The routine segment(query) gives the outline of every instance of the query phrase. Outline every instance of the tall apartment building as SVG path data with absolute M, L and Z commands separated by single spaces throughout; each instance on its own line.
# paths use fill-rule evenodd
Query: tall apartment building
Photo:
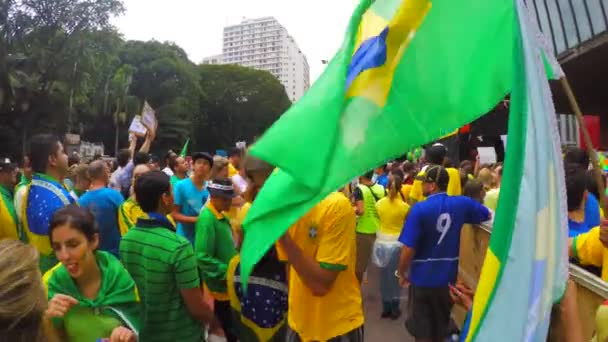
M 247 19 L 237 25 L 224 27 L 223 44 L 223 52 L 220 63 L 227 64 L 236 64 L 270 72 L 281 82 L 292 102 L 296 102 L 310 87 L 309 65 L 306 58 L 294 40 L 283 26 L 273 16 L 256 19 Z

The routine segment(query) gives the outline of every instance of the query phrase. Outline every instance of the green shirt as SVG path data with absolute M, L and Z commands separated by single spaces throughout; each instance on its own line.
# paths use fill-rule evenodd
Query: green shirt
M 186 178 L 180 178 L 175 175 L 175 174 L 170 177 L 170 182 L 172 187 L 175 187 L 176 183 Z
M 169 221 L 158 214 L 148 213 L 150 219 L 139 218 L 135 227 L 131 229 L 124 235 L 120 244 L 120 255 L 123 263 L 137 284 L 142 304 L 142 313 L 140 335 L 140 341 L 201 341 L 203 337 L 203 326 L 189 312 L 180 293 L 180 289 L 189 289 L 201 287 L 201 283 L 193 250 L 188 240 L 175 234 Z
M 210 201 L 200 214 L 195 227 L 195 251 L 199 269 L 203 280 L 216 299 L 225 300 L 226 296 L 218 297 L 218 294 L 226 294 L 227 290 L 226 275 L 229 262 L 236 254 L 231 227 L 228 219 L 222 214 L 217 211 Z

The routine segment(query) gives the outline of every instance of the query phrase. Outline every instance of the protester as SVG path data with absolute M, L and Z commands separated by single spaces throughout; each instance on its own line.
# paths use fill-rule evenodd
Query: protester
M 498 203 L 499 196 L 502 179 L 502 175 L 503 167 L 499 165 L 495 170 L 495 187 L 487 191 L 484 201 L 484 205 L 490 209 L 496 211 Z
M 600 274 L 603 281 L 608 281 L 608 250 L 603 244 L 600 238 L 600 231 L 608 228 L 608 221 L 604 221 L 601 225 L 593 228 L 587 232 L 578 234 L 569 238 L 569 255 L 581 264 L 587 267 L 591 266 L 601 268 Z M 592 268 L 590 271 L 595 272 Z
M 357 279 L 361 282 L 368 265 L 374 242 L 376 237 L 376 233 L 380 226 L 380 222 L 376 208 L 376 203 L 385 196 L 385 191 L 384 187 L 373 182 L 372 179 L 374 172 L 370 171 L 359 178 L 359 184 L 355 189 L 353 195 L 355 203 L 355 213 L 359 216 L 356 227 L 357 254 L 356 271 Z
M 586 175 L 584 170 L 575 165 L 570 165 L 566 170 L 567 210 L 568 208 L 568 223 L 569 237 L 574 237 L 580 234 L 585 233 L 592 229 L 594 227 L 588 225 L 586 218 L 586 204 L 589 199 L 590 195 L 586 188 Z
M 174 190 L 175 196 L 175 206 L 172 215 L 177 223 L 177 234 L 186 237 L 193 245 L 195 240 L 195 224 L 201 211 L 209 196 L 209 193 L 205 184 L 207 179 L 209 179 L 210 172 L 213 165 L 213 158 L 207 153 L 201 152 L 197 152 L 192 155 L 193 165 L 193 172 L 190 177 L 177 183 Z
M 364 320 L 359 282 L 354 271 L 357 257 L 355 232 L 356 218 L 349 200 L 343 193 L 333 192 L 320 202 L 284 234 L 279 241 L 280 255 L 287 260 L 290 266 L 289 279 L 289 300 L 287 342 L 310 341 L 339 341 L 358 342 L 364 339 Z
M 386 318 L 397 319 L 401 316 L 400 304 L 401 290 L 399 286 L 398 279 L 393 275 L 398 266 L 401 245 L 398 240 L 400 234 L 410 208 L 400 193 L 402 182 L 401 176 L 395 173 L 389 176 L 388 189 L 388 196 L 381 199 L 377 202 L 376 207 L 380 221 L 380 226 L 374 247 L 374 260 L 377 260 L 381 268 L 380 281 L 380 292 L 382 300 L 382 311 L 381 318 Z
M 228 178 L 229 172 L 229 167 L 230 163 L 228 159 L 224 157 L 218 156 L 214 156 L 213 159 L 213 165 L 211 169 L 210 178 L 210 179 L 227 178 Z
M 455 283 L 457 277 L 460 242 L 460 233 L 464 223 L 477 224 L 491 219 L 489 210 L 474 200 L 463 196 L 448 196 L 446 192 L 450 179 L 448 172 L 441 166 L 435 165 L 425 171 L 423 183 L 423 195 L 428 199 L 413 206 L 409 214 L 399 240 L 403 244 L 397 276 L 402 286 L 409 284 L 407 330 L 417 341 L 444 341 L 447 336 L 452 304 L 449 294 L 449 285 Z
M 54 342 L 59 340 L 45 326 L 44 313 L 47 307 L 47 303 L 39 269 L 38 253 L 35 249 L 15 240 L 1 240 L 0 245 L 0 319 L 2 325 L 0 332 L 0 341 L 31 342 Z
M 24 213 L 23 209 L 24 205 L 25 195 L 28 189 L 28 185 L 31 183 L 32 177 L 32 173 L 31 164 L 28 156 L 25 156 L 22 161 L 21 170 L 21 174 L 19 182 L 15 187 L 14 196 L 14 206 L 19 224 L 24 221 L 23 214 Z M 25 233 L 21 228 L 22 241 L 27 241 Z
M 139 311 L 139 299 L 134 280 L 120 262 L 111 254 L 97 250 L 99 245 L 99 236 L 94 217 L 88 210 L 74 206 L 69 206 L 56 212 L 51 223 L 49 236 L 56 256 L 60 263 L 45 274 L 43 280 L 46 287 L 49 301 L 46 317 L 51 320 L 58 333 L 65 341 L 96 341 L 103 338 L 108 338 L 112 341 L 137 342 Z
M 159 171 L 161 170 L 160 165 L 160 160 L 158 156 L 154 154 L 149 154 L 149 159 L 148 163 L 152 171 Z
M 165 167 L 162 171 L 170 177 L 172 177 L 175 173 L 174 166 L 171 165 L 176 165 L 177 158 L 179 157 L 174 151 L 170 150 L 169 150 L 165 156 L 164 163 L 165 161 Z
M 225 177 L 211 180 L 207 187 L 210 194 L 210 199 L 200 215 L 196 223 L 195 251 L 200 273 L 214 300 L 214 309 L 229 342 L 238 341 L 232 323 L 231 312 L 226 280 L 228 264 L 232 258 L 237 254 L 234 246 L 231 227 L 228 218 L 222 213 L 229 210 L 236 195 L 231 181 Z
M 130 135 L 130 145 L 128 149 L 129 157 L 130 161 L 124 166 L 116 176 L 117 182 L 120 188 L 120 191 L 125 199 L 129 197 L 129 191 L 131 187 L 131 180 L 134 167 L 141 164 L 146 164 L 150 161 L 149 151 L 152 143 L 155 139 L 156 135 L 156 131 L 149 131 L 138 153 L 135 153 L 135 149 L 137 144 L 137 137 L 133 134 Z
M 110 174 L 109 169 L 105 162 L 101 161 L 94 161 L 89 166 L 89 174 L 91 181 L 90 189 L 79 200 L 79 205 L 84 208 L 88 208 L 93 214 L 99 230 L 99 249 L 110 253 L 118 257 L 119 244 L 121 236 L 118 221 L 120 207 L 124 201 L 123 197 L 118 191 L 108 188 Z
M 16 178 L 17 174 L 17 165 L 11 162 L 10 158 L 0 158 L 0 240 L 7 239 L 11 239 L 18 240 L 22 239 L 20 225 L 14 205 L 13 190 L 17 182 Z
M 235 255 L 230 262 L 227 271 L 227 289 L 231 307 L 234 329 L 241 341 L 258 341 L 283 342 L 285 338 L 286 320 L 288 307 L 287 276 L 285 264 L 278 259 L 276 248 L 272 247 L 255 266 L 249 278 L 247 293 L 243 293 L 240 269 L 240 255 Z M 243 206 L 239 214 L 242 223 L 250 205 L 263 185 L 274 169 L 272 165 L 268 164 L 261 160 L 249 155 L 244 158 L 242 167 L 250 182 L 248 194 L 246 196 L 247 204 Z
M 109 186 L 114 189 L 122 193 L 122 187 L 119 180 L 122 176 L 124 169 L 128 164 L 133 156 L 137 141 L 132 138 L 129 149 L 123 149 L 119 151 L 116 157 L 116 161 L 118 166 L 116 170 L 115 169 L 110 178 L 110 182 Z
M 148 218 L 135 199 L 135 196 L 132 185 L 130 197 L 121 204 L 119 208 L 118 223 L 121 236 L 123 236 L 127 233 L 129 229 L 133 228 L 139 218 Z M 133 171 L 133 177 L 132 184 L 134 184 L 138 177 L 150 171 L 151 171 L 147 164 L 143 164 L 135 167 Z
M 203 341 L 203 326 L 207 324 L 218 325 L 211 310 L 204 302 L 197 262 L 191 245 L 185 238 L 174 233 L 172 224 L 165 216 L 171 212 L 173 205 L 173 199 L 169 177 L 161 171 L 150 171 L 140 176 L 135 180 L 134 191 L 139 204 L 148 217 L 138 219 L 136 226 L 129 230 L 122 240 L 120 246 L 121 260 L 136 282 L 141 300 L 141 327 L 139 337 L 139 341 Z
M 45 272 L 58 262 L 53 252 L 48 238 L 50 222 L 56 210 L 71 204 L 75 204 L 75 200 L 61 182 L 67 173 L 67 156 L 60 141 L 51 135 L 37 135 L 30 140 L 30 157 L 32 169 L 34 173 L 32 181 L 24 197 L 25 214 L 23 220 L 23 228 L 27 235 L 28 241 L 40 252 L 40 271 Z
M 374 170 L 374 176 L 373 180 L 378 184 L 386 188 L 388 183 L 388 176 L 387 169 L 386 165 L 381 165 Z
M 229 150 L 228 157 L 229 161 L 228 170 L 228 177 L 231 178 L 237 175 L 240 168 L 240 167 L 242 152 L 239 148 L 233 148 Z
M 429 164 L 422 169 L 418 174 L 413 184 L 409 200 L 411 205 L 412 204 L 423 201 L 425 198 L 423 192 L 423 181 L 426 170 L 431 168 L 434 166 L 443 166 L 448 152 L 446 147 L 439 143 L 430 146 L 426 152 L 426 158 Z M 451 196 L 456 196 L 461 195 L 462 190 L 459 171 L 453 168 L 444 168 L 449 175 L 449 183 L 447 189 L 447 194 Z
M 589 168 L 589 158 L 586 152 L 577 147 L 569 147 L 565 153 L 564 162 L 567 168 L 573 167 L 570 165 L 576 165 L 586 172 Z M 601 216 L 598 198 L 592 194 L 588 194 L 585 206 L 585 224 L 590 227 L 594 227 L 600 225 Z
M 180 181 L 187 178 L 187 173 L 189 168 L 187 163 L 184 157 L 179 156 L 174 159 L 171 159 L 171 164 L 169 164 L 170 170 L 172 173 L 170 180 L 172 187 L 174 187 Z
M 486 191 L 484 186 L 482 182 L 478 180 L 468 180 L 463 190 L 463 195 L 472 199 L 481 204 L 483 204 L 486 196 Z
M 414 179 L 417 173 L 416 170 L 416 164 L 410 161 L 405 161 L 402 166 L 402 170 L 404 174 L 403 181 L 403 185 L 412 185 L 414 181 Z
M 89 175 L 89 165 L 85 164 L 74 165 L 72 170 L 74 181 L 73 179 L 74 185 L 70 194 L 77 200 L 86 193 L 91 185 L 91 181 Z

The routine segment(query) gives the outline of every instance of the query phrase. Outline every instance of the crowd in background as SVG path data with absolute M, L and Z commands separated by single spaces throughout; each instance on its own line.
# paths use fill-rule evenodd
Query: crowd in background
M 7 158 L 0 158 L 0 318 L 5 324 L 0 339 L 15 341 L 99 341 L 200 341 L 206 338 L 234 341 L 363 341 L 365 319 L 362 306 L 361 286 L 366 286 L 370 261 L 380 268 L 379 291 L 382 302 L 381 319 L 399 320 L 405 310 L 405 328 L 418 341 L 442 341 L 460 334 L 451 317 L 452 305 L 459 304 L 470 310 L 474 291 L 458 277 L 460 233 L 465 224 L 491 223 L 499 201 L 503 164 L 484 165 L 466 160 L 453 168 L 443 144 L 431 144 L 419 160 L 398 159 L 365 173 L 318 203 L 270 248 L 251 274 L 247 293 L 243 292 L 240 270 L 239 250 L 247 230 L 241 227 L 255 197 L 275 168 L 239 149 L 232 149 L 226 157 L 196 151 L 187 156 L 168 151 L 163 162 L 148 152 L 155 137 L 152 131 L 136 152 L 139 138 L 132 136 L 129 147 L 118 154 L 116 160 L 98 158 L 85 162 L 72 153 L 68 158 L 59 139 L 47 134 L 32 137 L 29 153 L 19 168 Z M 604 253 L 601 196 L 589 170 L 589 157 L 580 149 L 569 149 L 565 154 L 571 262 L 580 263 L 608 281 L 608 253 Z M 577 321 L 571 285 L 561 307 L 571 323 L 570 335 L 576 341 Z M 402 288 L 408 288 L 408 306 L 402 307 Z

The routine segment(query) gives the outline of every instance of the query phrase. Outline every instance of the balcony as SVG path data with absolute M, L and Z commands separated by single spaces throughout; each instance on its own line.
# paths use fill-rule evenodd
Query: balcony
M 532 12 L 559 59 L 562 63 L 576 57 L 577 53 L 582 53 L 606 41 L 608 26 L 608 0 L 526 0 L 528 4 L 533 3 Z

